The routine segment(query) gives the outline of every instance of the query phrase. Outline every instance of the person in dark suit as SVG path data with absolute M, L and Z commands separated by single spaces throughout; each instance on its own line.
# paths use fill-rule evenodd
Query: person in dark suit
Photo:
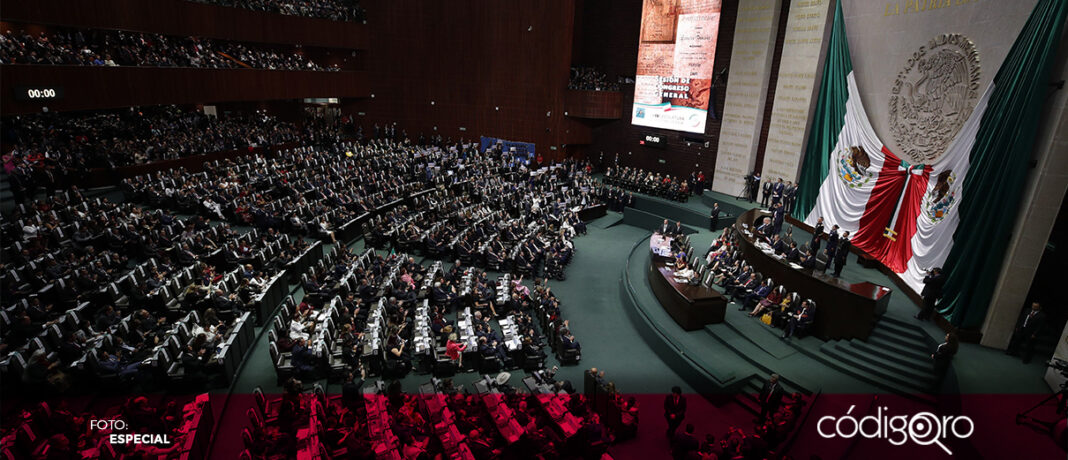
M 808 249 L 802 259 L 800 264 L 803 269 L 815 269 L 817 259 L 812 249 Z
M 777 181 L 774 185 L 772 191 L 772 201 L 771 203 L 773 207 L 777 204 L 781 203 L 785 187 L 781 177 Z
M 779 383 L 779 375 L 772 373 L 768 381 L 763 386 L 758 399 L 761 406 L 761 411 L 759 418 L 761 423 L 766 420 L 768 415 L 774 415 L 778 410 L 783 398 L 784 391 Z
M 715 202 L 710 214 L 710 225 L 709 230 L 714 231 L 717 229 L 720 212 L 719 204 Z
M 353 372 L 348 372 L 346 375 L 346 380 L 342 387 L 342 402 L 347 408 L 354 409 L 363 404 L 363 401 L 361 388 L 364 383 L 363 374 L 358 380 Z M 361 374 L 363 373 L 362 367 L 360 370 Z
M 779 203 L 773 206 L 773 232 L 780 235 L 785 216 L 785 210 L 782 204 Z
M 941 269 L 936 267 L 930 270 L 923 280 L 924 286 L 921 292 L 921 296 L 923 300 L 923 307 L 921 311 L 915 315 L 915 319 L 925 320 L 929 319 L 932 315 L 935 309 L 937 300 L 942 297 L 942 291 L 945 281 L 945 276 Z
M 680 387 L 674 386 L 672 390 L 671 394 L 666 397 L 664 403 L 664 413 L 668 427 L 667 434 L 669 439 L 673 439 L 678 427 L 679 427 L 685 417 L 687 404 L 686 399 L 683 395 Z
M 848 238 L 850 232 L 846 231 L 839 240 L 835 253 L 834 262 L 834 277 L 840 277 L 841 272 L 846 264 L 851 244 Z
M 772 182 L 770 180 L 763 183 L 763 192 L 762 196 L 761 205 L 766 208 L 768 205 L 772 194 L 772 190 L 773 186 Z
M 700 447 L 700 443 L 694 435 L 695 428 L 693 424 L 687 424 L 684 432 L 677 433 L 671 440 L 671 446 L 672 458 L 676 460 L 683 460 L 688 459 L 691 454 L 697 451 Z
M 796 242 L 792 242 L 790 245 L 790 249 L 787 253 L 787 261 L 793 263 L 801 263 L 801 254 L 798 248 Z
M 840 235 L 839 234 L 839 228 L 837 225 L 833 225 L 830 232 L 828 232 L 827 241 L 827 250 L 829 258 L 828 259 L 828 265 L 832 262 L 836 251 Z
M 666 236 L 670 236 L 672 233 L 673 227 L 672 227 L 667 219 L 665 219 L 659 229 L 659 233 Z
M 683 227 L 682 226 L 681 222 L 676 222 L 675 226 L 673 227 L 671 231 L 673 236 L 678 237 L 680 237 L 684 235 Z
M 782 335 L 782 339 L 789 339 L 798 331 L 805 331 L 813 323 L 813 309 L 809 301 L 805 299 L 795 314 L 791 314 L 786 329 Z
M 756 228 L 757 237 L 761 237 L 766 240 L 770 238 L 772 233 L 773 227 L 771 223 L 771 219 L 767 217 L 764 217 L 761 224 Z
M 788 248 L 785 242 L 780 238 L 778 234 L 774 234 L 772 237 L 772 241 L 771 246 L 776 255 L 786 254 Z
M 813 251 L 814 254 L 819 252 L 821 241 L 824 231 L 824 222 L 822 217 L 819 217 L 815 226 L 814 227 L 813 235 L 810 243 L 810 247 Z
M 788 213 L 793 211 L 793 206 L 796 196 L 797 187 L 791 182 L 793 181 L 788 181 L 785 187 L 783 200 L 785 209 Z
M 1024 364 L 1029 363 L 1033 354 L 1034 350 L 1035 341 L 1045 324 L 1046 319 L 1046 315 L 1043 311 L 1039 302 L 1033 302 L 1030 309 L 1023 312 L 1017 322 L 1015 330 L 1008 347 L 1006 354 L 1015 356 L 1023 349 L 1022 357 Z
M 931 356 L 934 363 L 935 374 L 938 384 L 942 381 L 947 371 L 951 361 L 958 349 L 958 337 L 951 332 L 946 334 L 945 338 L 945 342 L 939 345 Z

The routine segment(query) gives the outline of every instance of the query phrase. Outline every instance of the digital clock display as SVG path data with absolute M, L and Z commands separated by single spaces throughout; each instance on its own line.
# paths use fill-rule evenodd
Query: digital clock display
M 49 101 L 63 98 L 64 92 L 62 87 L 48 86 L 21 86 L 15 88 L 15 99 L 19 101 Z
M 639 141 L 640 145 L 649 147 L 662 148 L 666 147 L 666 139 L 662 135 L 646 134 Z

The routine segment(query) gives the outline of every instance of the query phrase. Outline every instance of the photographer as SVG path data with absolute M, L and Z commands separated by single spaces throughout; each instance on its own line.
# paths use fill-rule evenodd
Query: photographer
M 923 309 L 919 313 L 915 315 L 915 319 L 926 320 L 931 317 L 935 309 L 936 303 L 942 296 L 942 291 L 945 281 L 945 276 L 941 268 L 936 267 L 927 271 L 927 274 L 923 281 L 924 287 L 921 293 L 923 300 Z

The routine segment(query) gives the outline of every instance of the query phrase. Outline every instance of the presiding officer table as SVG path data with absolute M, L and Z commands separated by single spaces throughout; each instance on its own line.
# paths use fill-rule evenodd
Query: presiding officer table
M 755 208 L 742 214 L 736 221 L 733 228 L 737 234 L 737 243 L 744 258 L 756 271 L 774 280 L 776 284 L 798 293 L 804 298 L 812 299 L 816 304 L 816 311 L 811 333 L 823 339 L 848 339 L 855 338 L 867 340 L 878 318 L 886 312 L 892 289 L 869 282 L 850 283 L 826 274 L 818 270 L 793 267 L 783 258 L 767 252 L 756 241 L 754 224 L 764 217 L 769 217 L 770 213 Z
M 652 256 L 647 276 L 653 292 L 663 307 L 684 330 L 691 331 L 700 329 L 708 324 L 724 322 L 727 301 L 721 293 L 703 285 L 692 285 L 675 281 L 674 269 L 666 264 L 672 261 L 668 248 L 672 238 L 654 234 L 650 240 L 650 249 Z

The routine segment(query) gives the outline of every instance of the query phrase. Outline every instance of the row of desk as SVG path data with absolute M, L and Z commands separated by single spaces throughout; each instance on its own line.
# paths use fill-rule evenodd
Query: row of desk
M 867 339 L 879 317 L 886 312 L 892 292 L 890 288 L 868 282 L 851 283 L 814 269 L 796 268 L 784 259 L 767 250 L 754 234 L 756 223 L 766 217 L 770 217 L 770 213 L 759 209 L 753 209 L 741 214 L 732 227 L 736 233 L 736 241 L 744 259 L 758 272 L 773 279 L 777 286 L 785 286 L 787 290 L 797 292 L 804 298 L 812 299 L 816 304 L 816 312 L 811 333 L 823 339 Z
M 673 238 L 655 233 L 650 239 L 651 260 L 647 274 L 648 281 L 654 294 L 662 306 L 681 328 L 687 331 L 699 330 L 708 324 L 724 322 L 727 300 L 720 292 L 702 284 L 693 285 L 683 282 L 677 281 L 674 275 L 673 260 L 670 248 Z

